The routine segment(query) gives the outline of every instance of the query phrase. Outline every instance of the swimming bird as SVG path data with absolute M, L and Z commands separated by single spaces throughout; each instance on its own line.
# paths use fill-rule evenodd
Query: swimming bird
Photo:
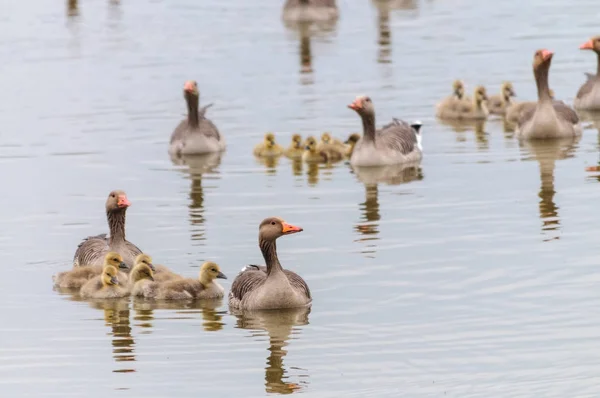
M 283 268 L 277 256 L 276 241 L 279 237 L 301 232 L 302 228 L 289 224 L 277 217 L 270 217 L 263 220 L 259 227 L 259 246 L 267 266 L 247 266 L 238 274 L 233 283 L 229 295 L 229 305 L 234 308 L 249 310 L 292 308 L 310 305 L 312 300 L 309 288 L 305 281 L 297 274 Z
M 594 74 L 586 73 L 586 81 L 580 88 L 577 93 L 574 103 L 574 108 L 589 111 L 596 111 L 600 110 L 600 36 L 595 36 L 580 46 L 580 49 L 593 51 L 597 56 L 597 71 L 595 75 Z

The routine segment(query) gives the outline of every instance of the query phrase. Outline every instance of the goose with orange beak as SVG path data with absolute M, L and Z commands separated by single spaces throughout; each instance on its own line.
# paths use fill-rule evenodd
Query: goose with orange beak
M 263 220 L 259 227 L 259 244 L 266 266 L 251 265 L 244 267 L 234 280 L 229 295 L 229 304 L 232 308 L 246 310 L 258 310 L 296 308 L 310 305 L 312 301 L 311 295 L 308 285 L 298 274 L 283 268 L 277 256 L 276 241 L 281 236 L 294 234 L 304 231 L 300 227 L 292 225 L 277 217 L 270 217 Z
M 577 109 L 591 111 L 600 111 L 600 36 L 595 36 L 581 45 L 580 50 L 590 50 L 597 54 L 597 71 L 595 75 L 587 73 L 586 72 L 587 80 L 580 88 L 577 93 L 574 103 L 574 107 Z

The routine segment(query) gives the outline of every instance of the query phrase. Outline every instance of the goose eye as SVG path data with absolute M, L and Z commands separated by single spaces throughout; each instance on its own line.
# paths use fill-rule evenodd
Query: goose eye
M 276 225 L 275 221 L 273 221 L 272 220 L 271 225 Z

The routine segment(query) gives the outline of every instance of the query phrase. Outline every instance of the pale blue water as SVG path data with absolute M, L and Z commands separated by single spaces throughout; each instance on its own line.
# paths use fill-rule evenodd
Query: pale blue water
M 584 168 L 598 163 L 598 130 L 587 128 L 580 142 L 522 146 L 494 120 L 476 133 L 471 129 L 459 132 L 434 120 L 434 104 L 449 92 L 452 79 L 464 78 L 469 91 L 481 83 L 495 94 L 503 80 L 512 80 L 520 100 L 536 98 L 531 69 L 532 53 L 541 46 L 556 51 L 549 81 L 559 99 L 571 102 L 587 71 L 595 71 L 595 57 L 577 46 L 597 33 L 598 7 L 594 1 L 416 1 L 382 15 L 370 1 L 340 1 L 339 24 L 301 43 L 299 32 L 286 28 L 280 20 L 282 1 L 80 1 L 78 16 L 67 16 L 67 3 L 39 1 L 0 4 L 0 174 L 4 194 L 0 196 L 0 250 L 4 264 L 0 285 L 0 384 L 4 396 L 259 397 L 272 393 L 296 392 L 312 397 L 531 397 L 598 396 L 600 309 L 598 179 Z M 257 245 L 257 226 L 264 217 L 276 215 L 303 227 L 305 232 L 279 240 L 281 263 L 305 277 L 315 298 L 311 312 L 247 319 L 231 316 L 225 303 L 202 303 L 184 309 L 125 302 L 89 304 L 52 291 L 51 274 L 68 269 L 75 248 L 83 236 L 107 231 L 102 204 L 111 189 L 125 189 L 132 203 L 127 219 L 128 238 L 160 262 L 193 277 L 204 259 L 216 260 L 228 276 L 226 290 L 243 264 L 262 261 Z M 425 154 L 420 170 L 387 176 L 394 184 L 373 184 L 373 176 L 355 175 L 344 162 L 329 168 L 295 170 L 285 158 L 271 169 L 252 159 L 252 147 L 269 130 L 286 146 L 293 132 L 318 135 L 326 130 L 341 138 L 361 128 L 359 118 L 345 106 L 361 93 L 369 93 L 376 106 L 379 126 L 394 117 L 422 120 Z M 202 102 L 215 102 L 208 114 L 228 139 L 228 151 L 211 168 L 201 164 L 173 165 L 167 154 L 168 137 L 185 112 L 181 89 L 186 79 L 198 80 Z M 389 33 L 379 31 L 379 19 L 389 26 Z

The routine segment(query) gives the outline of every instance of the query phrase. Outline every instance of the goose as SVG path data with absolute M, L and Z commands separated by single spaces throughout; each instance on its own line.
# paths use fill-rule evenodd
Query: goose
M 420 134 L 421 122 L 417 121 L 411 124 L 399 119 L 394 118 L 392 122 L 377 130 L 375 126 L 375 110 L 370 97 L 362 95 L 357 97 L 348 107 L 358 113 L 362 120 L 363 128 L 362 138 L 355 144 L 350 161 L 351 166 L 380 166 L 420 161 L 422 157 L 422 151 L 420 147 Z
M 289 147 L 285 151 L 285 156 L 291 159 L 296 160 L 301 159 L 304 152 L 304 146 L 300 134 L 293 134 L 291 143 Z
M 317 151 L 327 153 L 329 159 L 335 161 L 342 159 L 344 154 L 345 146 L 340 140 L 331 137 L 331 136 L 328 132 L 324 132 L 321 137 L 321 139 L 317 145 Z
M 133 267 L 136 256 L 142 253 L 141 249 L 125 239 L 125 232 L 126 210 L 131 204 L 125 192 L 121 190 L 116 190 L 109 193 L 105 206 L 110 235 L 102 234 L 85 238 L 77 247 L 73 260 L 73 267 L 93 265 L 102 265 L 104 261 L 104 256 L 110 251 L 116 252 L 122 256 L 129 269 Z
M 275 157 L 280 156 L 284 153 L 284 149 L 276 143 L 274 133 L 267 133 L 264 137 L 263 141 L 254 147 L 253 154 L 258 157 Z
M 595 36 L 580 46 L 580 49 L 585 50 L 590 50 L 596 53 L 597 57 L 597 71 L 595 75 L 586 72 L 586 81 L 580 88 L 577 93 L 574 103 L 574 108 L 589 111 L 600 111 L 600 36 Z
M 538 91 L 538 101 L 535 108 L 530 108 L 522 112 L 517 123 L 516 133 L 519 138 L 528 139 L 566 138 L 581 135 L 582 129 L 579 123 L 579 118 L 576 112 L 567 105 L 559 101 L 553 101 L 549 93 L 548 78 L 553 52 L 546 49 L 539 49 L 534 54 L 533 69 Z
M 357 133 L 352 133 L 345 142 L 345 149 L 344 153 L 345 157 L 350 158 L 354 149 L 356 143 L 360 140 L 361 136 Z
M 244 267 L 234 280 L 229 295 L 229 305 L 234 308 L 245 310 L 257 310 L 291 308 L 302 307 L 310 305 L 312 301 L 311 294 L 307 284 L 298 274 L 288 270 L 284 270 L 279 261 L 276 249 L 276 240 L 282 236 L 302 232 L 302 228 L 289 224 L 277 217 L 270 217 L 263 220 L 259 227 L 259 246 L 267 266 L 250 266 Z
M 311 136 L 308 136 L 305 142 L 305 150 L 302 157 L 302 160 L 307 163 L 325 163 L 329 161 L 329 158 L 327 152 L 317 150 L 317 142 L 315 138 Z
M 184 87 L 184 97 L 186 101 L 188 109 L 188 114 L 187 119 L 180 122 L 171 135 L 169 150 L 170 156 L 194 155 L 225 151 L 226 147 L 225 139 L 220 133 L 214 123 L 205 117 L 206 111 L 212 104 L 207 105 L 199 109 L 199 93 L 196 81 L 190 80 L 185 82 Z
M 454 80 L 452 87 L 452 95 L 446 97 L 439 102 L 436 106 L 436 114 L 438 117 L 448 109 L 451 109 L 455 106 L 456 102 L 465 99 L 465 87 L 463 81 L 459 80 Z
M 101 274 L 89 280 L 81 287 L 80 294 L 81 298 L 95 298 L 100 299 L 125 297 L 129 295 L 129 290 L 122 286 L 125 286 L 127 282 L 122 280 L 120 274 L 115 265 L 118 263 L 120 267 L 124 260 L 116 253 L 112 252 L 107 254 L 104 266 Z
M 325 22 L 334 21 L 339 18 L 339 12 L 335 0 L 287 0 L 284 6 L 282 17 L 285 22 Z
M 504 116 L 505 120 L 513 124 L 516 124 L 521 114 L 529 109 L 535 108 L 537 101 L 529 101 L 517 102 L 511 101 L 510 105 L 507 107 L 506 112 Z M 550 96 L 553 101 L 555 101 L 555 95 L 553 90 L 549 89 Z
M 505 115 L 507 109 L 510 105 L 512 101 L 511 98 L 516 95 L 511 82 L 502 82 L 500 94 L 489 97 L 487 104 L 488 109 L 490 114 L 501 115 Z
M 119 269 L 118 278 L 120 283 L 123 284 L 127 283 L 128 277 L 129 267 L 122 261 L 122 257 L 116 252 L 110 252 L 105 255 L 103 265 L 86 266 L 82 267 L 77 267 L 67 271 L 59 273 L 53 276 L 54 287 L 61 289 L 79 289 L 92 278 L 99 276 L 102 272 L 104 267 L 111 265 Z
M 155 281 L 160 282 L 168 281 L 169 280 L 182 278 L 181 276 L 171 271 L 168 267 L 161 265 L 157 265 L 153 264 L 152 258 L 146 254 L 141 254 L 136 257 L 135 262 L 134 268 L 140 264 L 144 264 L 148 266 L 153 272 L 153 277 Z M 131 274 L 130 277 L 131 280 Z
M 483 120 L 487 119 L 489 112 L 487 105 L 487 101 L 488 99 L 485 87 L 481 86 L 477 86 L 474 91 L 473 99 L 465 98 L 453 102 L 451 106 L 446 107 L 438 112 L 437 116 L 442 119 L 461 120 L 468 120 L 472 121 L 479 120 Z

